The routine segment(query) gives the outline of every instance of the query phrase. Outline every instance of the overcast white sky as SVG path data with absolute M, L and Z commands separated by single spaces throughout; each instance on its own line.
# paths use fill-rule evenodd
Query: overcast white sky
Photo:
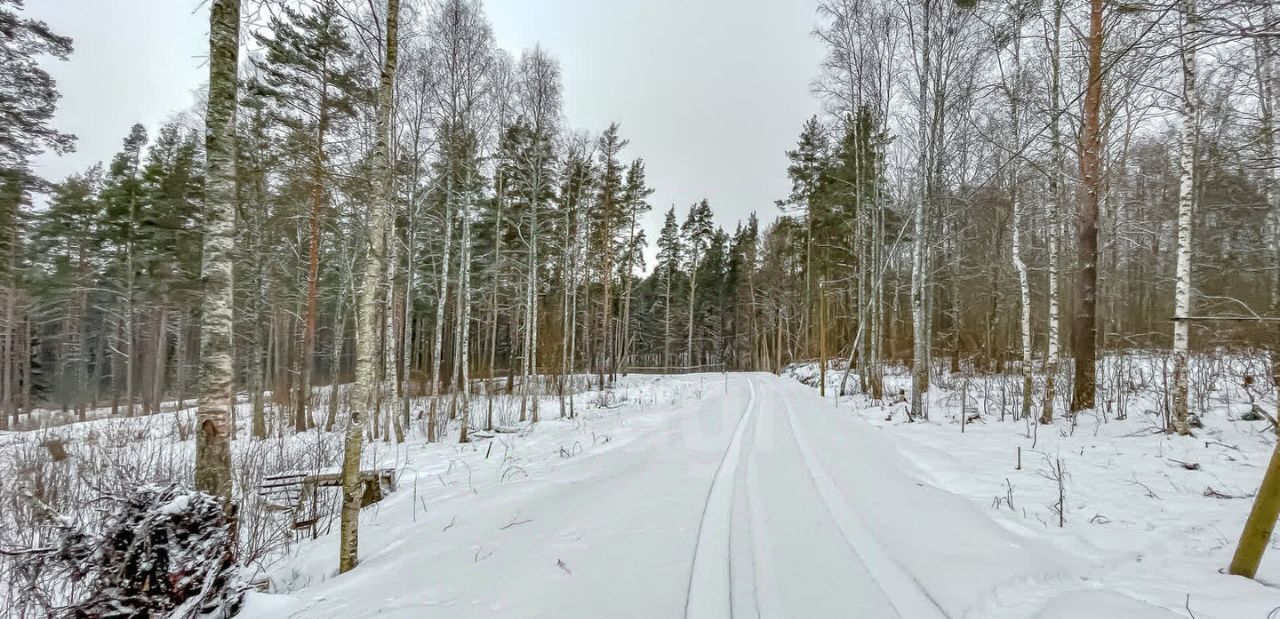
M 488 0 L 484 3 L 499 45 L 516 54 L 540 42 L 562 62 L 568 126 L 597 133 L 616 120 L 631 143 L 624 157 L 645 157 L 655 207 L 647 222 L 651 243 L 664 211 L 673 203 L 680 213 L 696 199 L 709 198 L 719 223 L 728 228 L 754 210 L 768 221 L 777 212 L 772 202 L 789 192 L 784 151 L 792 146 L 803 121 L 820 108 L 808 90 L 823 52 L 810 35 L 815 19 L 813 0 Z M 191 106 L 194 93 L 206 79 L 207 9 L 197 0 L 35 0 L 27 3 L 28 14 L 48 21 L 55 31 L 75 38 L 73 60 L 49 65 L 63 95 L 56 118 L 58 126 L 79 136 L 77 153 L 39 161 L 40 173 L 54 180 L 114 155 L 132 122 L 142 122 L 153 131 L 164 119 Z

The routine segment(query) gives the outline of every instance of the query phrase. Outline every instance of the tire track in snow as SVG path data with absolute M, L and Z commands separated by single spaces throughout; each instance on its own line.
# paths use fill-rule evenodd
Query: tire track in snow
M 733 587 L 732 522 L 737 475 L 742 463 L 744 438 L 757 410 L 755 385 L 748 376 L 749 399 L 746 409 L 738 420 L 732 437 L 723 454 L 709 487 L 698 529 L 687 592 L 684 617 L 702 619 L 734 616 L 733 601 Z
M 757 532 L 764 530 L 757 520 L 761 512 L 756 500 L 759 494 L 750 474 L 756 464 L 750 456 L 756 448 L 756 439 L 762 413 L 758 412 L 761 406 L 748 406 L 747 414 L 751 415 L 740 449 L 739 463 L 735 470 L 729 522 L 730 612 L 733 617 L 748 615 L 759 619 L 762 613 L 759 596 L 760 578 L 759 571 L 763 562 Z M 750 590 L 746 592 L 739 590 L 745 578 L 750 578 Z M 755 387 L 749 375 L 746 379 L 753 394 Z M 744 601 L 751 612 L 747 613 L 742 609 Z M 744 574 L 736 571 L 740 563 L 743 569 Z M 737 553 L 738 549 L 745 549 L 746 553 Z M 743 598 L 749 593 L 749 600 Z
M 789 433 L 799 448 L 809 477 L 817 491 L 825 508 L 837 524 L 844 541 L 865 566 L 885 596 L 902 617 L 913 619 L 944 619 L 950 617 L 915 578 L 896 561 L 865 526 L 857 515 L 844 499 L 835 483 L 798 430 L 790 400 L 784 394 L 779 396 L 785 410 Z

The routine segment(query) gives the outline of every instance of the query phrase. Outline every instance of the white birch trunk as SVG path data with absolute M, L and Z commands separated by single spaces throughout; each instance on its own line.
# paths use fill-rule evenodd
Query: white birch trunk
M 442 350 L 450 265 L 450 254 L 453 232 L 453 218 L 452 205 L 453 201 L 452 182 L 447 180 L 444 208 L 445 232 L 437 294 L 436 313 L 433 331 L 431 393 L 427 422 L 427 442 L 436 442 L 438 435 L 437 422 Z
M 237 106 L 240 0 L 213 0 L 210 13 L 210 73 L 206 120 L 206 179 L 204 219 L 205 233 L 201 272 L 204 288 L 201 334 L 201 356 L 197 418 L 195 469 L 195 489 L 230 500 L 233 491 L 231 454 L 232 422 L 234 401 L 233 334 L 233 258 L 235 247 L 235 192 L 236 162 L 235 124 Z
M 460 309 L 460 336 L 458 341 L 460 389 L 458 396 L 460 400 L 460 442 L 467 442 L 471 415 L 470 400 L 470 353 L 471 291 L 470 286 L 472 243 L 470 193 L 464 201 L 461 260 L 459 269 L 460 283 L 459 289 Z M 468 187 L 472 186 L 469 178 L 472 171 L 468 170 Z
M 1023 255 L 1022 230 L 1025 208 L 1020 194 L 1021 170 L 1022 163 L 1020 159 L 1021 141 L 1019 100 L 1021 96 L 1021 19 L 1019 16 L 1014 34 L 1013 47 L 1013 85 L 1005 85 L 1010 101 L 1011 142 L 1009 152 L 1013 153 L 1009 165 L 1010 200 L 1013 212 L 1012 257 L 1019 281 L 1020 332 L 1022 359 L 1022 389 L 1020 418 L 1025 419 L 1030 417 L 1033 387 L 1032 372 L 1031 294 L 1028 269 Z
M 927 215 L 929 207 L 930 143 L 928 96 L 929 98 L 928 78 L 930 70 L 930 20 L 932 9 L 930 0 L 925 0 L 923 10 L 923 40 L 920 44 L 922 57 L 919 72 L 918 108 L 919 113 L 918 142 L 919 167 L 917 180 L 919 197 L 914 215 L 914 234 L 912 256 L 911 302 L 913 327 L 912 384 L 909 418 L 914 419 L 927 419 L 927 406 L 925 400 L 928 387 L 928 354 L 929 344 L 927 320 L 925 314 L 925 293 L 927 285 Z
M 351 411 L 346 430 L 342 471 L 342 499 L 339 550 L 339 573 L 344 573 L 354 568 L 358 562 L 358 520 L 363 497 L 360 470 L 364 422 L 374 398 L 376 364 L 373 357 L 380 341 L 377 335 L 378 286 L 382 279 L 386 260 L 385 236 L 392 189 L 389 150 L 393 83 L 396 70 L 399 0 L 387 0 L 386 55 L 378 91 L 377 108 L 377 137 L 372 159 L 374 187 L 369 206 L 368 249 L 357 316 L 356 351 L 356 373 L 352 391 Z
M 1047 347 L 1045 393 L 1039 422 L 1047 424 L 1052 422 L 1060 353 L 1060 328 L 1059 241 L 1062 227 L 1060 217 L 1065 182 L 1064 161 L 1060 121 L 1061 78 L 1060 73 L 1060 33 L 1063 10 L 1062 0 L 1055 1 L 1050 48 L 1050 116 L 1051 164 L 1049 183 L 1047 258 L 1048 265 L 1047 300 Z
M 528 351 L 529 363 L 534 377 L 540 378 L 537 365 L 538 333 L 538 292 L 539 288 L 538 273 L 538 232 L 539 228 L 538 215 L 538 200 L 535 199 L 531 205 L 531 229 L 529 279 L 529 296 L 528 300 L 529 312 L 528 320 L 529 336 L 529 347 Z M 531 415 L 531 420 L 535 423 L 539 421 L 539 412 L 538 391 L 531 382 L 527 388 L 532 390 Z
M 1180 54 L 1182 65 L 1183 99 L 1181 108 L 1180 169 L 1178 212 L 1178 239 L 1175 282 L 1175 303 L 1173 353 L 1172 429 L 1181 435 L 1191 434 L 1188 422 L 1189 318 L 1192 287 L 1191 276 L 1192 230 L 1195 194 L 1195 167 L 1197 134 L 1196 65 L 1195 0 L 1182 0 L 1183 16 L 1180 37 Z
M 461 245 L 459 257 L 457 319 L 454 381 L 456 387 L 451 400 L 451 417 L 458 416 L 460 420 L 460 442 L 468 442 L 470 415 L 469 337 L 470 333 L 471 295 L 470 287 L 471 257 L 471 215 L 470 192 L 462 204 L 462 226 Z M 470 170 L 468 170 L 467 186 L 470 187 Z

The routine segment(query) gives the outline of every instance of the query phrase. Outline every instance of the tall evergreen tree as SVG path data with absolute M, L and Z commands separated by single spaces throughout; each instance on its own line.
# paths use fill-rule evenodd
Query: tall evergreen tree
M 817 278 L 815 270 L 815 237 L 821 234 L 824 223 L 822 197 L 828 160 L 829 139 L 824 128 L 816 117 L 811 117 L 803 126 L 796 148 L 786 152 L 789 163 L 787 173 L 792 182 L 792 191 L 786 199 L 777 201 L 782 208 L 792 207 L 800 212 L 805 225 L 804 252 L 804 303 L 805 311 L 802 329 L 806 334 L 806 338 L 811 338 L 813 299 Z
M 679 227 L 674 206 L 666 213 L 664 223 L 657 241 L 657 261 L 656 270 L 662 291 L 663 319 L 663 334 L 662 357 L 663 366 L 669 369 L 671 365 L 672 304 L 675 280 L 680 268 L 682 249 Z
M 72 51 L 72 39 L 56 34 L 45 22 L 20 15 L 25 0 L 0 0 L 0 93 L 5 93 L 0 98 L 0 171 L 26 171 L 31 158 L 45 151 L 60 153 L 72 150 L 75 137 L 52 127 L 52 120 L 60 97 L 54 80 L 40 64 L 42 56 L 66 61 Z
M 629 166 L 623 191 L 623 201 L 628 223 L 627 241 L 624 247 L 623 261 L 621 266 L 624 285 L 621 325 L 621 344 L 619 348 L 618 357 L 624 360 L 629 358 L 632 348 L 632 318 L 631 311 L 634 277 L 637 270 L 643 271 L 643 249 L 646 243 L 643 230 L 638 228 L 639 218 L 653 209 L 647 200 L 655 191 L 646 184 L 644 159 L 636 159 Z
M 599 331 L 594 341 L 597 348 L 593 357 L 598 377 L 599 387 L 603 390 L 606 374 L 613 378 L 616 368 L 612 363 L 616 344 L 613 332 L 612 280 L 620 252 L 620 232 L 626 221 L 624 197 L 624 169 L 618 157 L 621 151 L 630 142 L 620 137 L 618 123 L 612 123 L 597 141 L 597 153 L 599 174 L 595 207 L 591 212 L 591 223 L 594 239 L 592 244 L 601 286 L 601 295 Z
M 347 122 L 356 116 L 358 103 L 368 98 L 358 79 L 353 50 L 337 0 L 322 0 L 307 11 L 285 5 L 270 20 L 267 30 L 254 33 L 254 38 L 265 51 L 263 58 L 255 63 L 260 75 L 250 86 L 256 93 L 273 102 L 273 115 L 288 135 L 289 152 L 298 158 L 296 172 L 309 195 L 307 226 L 306 298 L 303 313 L 303 340 L 296 359 L 297 381 L 294 398 L 294 423 L 296 431 L 305 431 L 310 425 L 310 388 L 313 370 L 319 303 L 320 262 L 323 231 L 329 218 L 332 184 L 330 180 L 330 157 L 337 146 L 335 138 L 343 132 Z
M 692 206 L 681 227 L 684 251 L 689 277 L 687 338 L 685 351 L 688 356 L 686 365 L 696 365 L 694 342 L 695 338 L 699 264 L 709 248 L 713 236 L 712 214 L 708 201 L 704 199 Z
M 144 192 L 141 175 L 143 152 L 149 138 L 143 125 L 135 124 L 124 141 L 122 149 L 113 159 L 108 169 L 102 196 L 104 204 L 104 233 L 109 263 L 106 273 L 106 288 L 112 291 L 114 306 L 111 310 L 114 320 L 116 362 L 111 372 L 113 387 L 113 416 L 116 412 L 121 385 L 124 393 L 126 417 L 134 414 L 136 366 L 138 360 L 137 313 L 138 297 L 140 209 L 144 200 Z

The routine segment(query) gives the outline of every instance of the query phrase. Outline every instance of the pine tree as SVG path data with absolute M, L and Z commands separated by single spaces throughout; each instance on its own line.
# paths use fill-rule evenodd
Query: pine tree
M 261 76 L 249 86 L 255 93 L 273 102 L 272 112 L 276 120 L 290 135 L 289 150 L 301 159 L 298 166 L 309 194 L 309 208 L 307 216 L 308 244 L 306 276 L 307 287 L 303 321 L 303 342 L 297 360 L 298 379 L 294 397 L 294 425 L 297 432 L 305 431 L 312 423 L 309 415 L 315 342 L 318 315 L 322 234 L 328 214 L 331 190 L 329 159 L 336 146 L 332 140 L 357 113 L 357 105 L 367 94 L 360 85 L 352 57 L 354 53 L 344 25 L 337 0 L 323 0 L 306 12 L 283 5 L 278 15 L 272 15 L 267 31 L 254 33 L 254 39 L 266 50 L 263 59 L 255 63 Z
M 116 414 L 120 387 L 123 381 L 126 417 L 134 414 L 136 366 L 138 359 L 136 327 L 137 320 L 139 257 L 139 208 L 144 198 L 141 173 L 143 151 L 148 140 L 145 128 L 135 124 L 124 141 L 122 149 L 113 159 L 108 169 L 102 197 L 105 206 L 104 217 L 104 232 L 110 263 L 105 277 L 118 305 L 115 311 L 116 363 L 112 371 L 113 395 L 112 415 Z
M 156 412 L 165 392 L 168 367 L 169 331 L 177 332 L 181 343 L 186 323 L 184 314 L 174 309 L 194 307 L 199 297 L 198 279 L 200 270 L 199 203 L 204 182 L 199 156 L 198 134 L 172 122 L 161 127 L 156 139 L 149 149 L 140 174 L 142 196 L 137 214 L 137 268 L 145 325 L 141 339 L 149 343 L 142 350 L 141 394 L 144 414 Z M 177 371 L 174 385 L 179 393 L 185 385 L 185 376 Z M 181 369 L 185 360 L 177 357 L 175 364 Z
M 694 341 L 696 323 L 695 316 L 697 301 L 699 263 L 710 247 L 713 232 L 712 221 L 712 214 L 708 201 L 704 199 L 692 206 L 681 227 L 685 257 L 687 261 L 689 278 L 688 315 L 686 350 L 686 365 L 696 365 Z
M 764 366 L 761 362 L 762 351 L 760 345 L 761 338 L 756 285 L 757 273 L 760 267 L 758 250 L 759 240 L 759 224 L 756 215 L 752 213 L 745 224 L 738 229 L 733 238 L 731 252 L 731 266 L 733 270 L 731 306 L 734 316 L 733 366 L 739 369 L 756 370 Z
M 611 362 L 614 357 L 615 340 L 612 336 L 613 328 L 611 288 L 615 265 L 619 259 L 619 233 L 626 221 L 625 216 L 623 167 L 618 158 L 619 153 L 630 143 L 619 136 L 619 124 L 613 122 L 597 141 L 599 175 L 595 207 L 591 213 L 591 224 L 594 236 L 593 251 L 597 261 L 601 288 L 600 331 L 595 341 L 598 348 L 592 361 L 597 365 L 598 387 L 603 390 L 607 373 L 612 381 L 617 369 Z
M 0 73 L 0 91 L 6 95 L 0 98 L 0 172 L 26 171 L 31 158 L 45 151 L 60 153 L 71 151 L 75 137 L 58 130 L 51 125 L 59 96 L 55 82 L 39 62 L 43 56 L 66 61 L 72 52 L 72 39 L 55 33 L 45 22 L 22 16 L 19 12 L 24 8 L 24 0 L 0 0 Z
M 22 16 L 23 0 L 0 0 L 0 160 L 0 303 L 3 307 L 0 325 L 0 429 L 6 428 L 10 414 L 16 423 L 19 409 L 16 405 L 18 382 L 24 382 L 26 392 L 30 393 L 32 376 L 29 333 L 32 318 L 19 316 L 26 303 L 21 278 L 24 231 L 33 188 L 39 180 L 29 167 L 31 158 L 46 151 L 61 153 L 72 150 L 75 136 L 58 131 L 51 125 L 59 95 L 54 81 L 39 62 L 44 56 L 66 61 L 72 50 L 72 39 L 54 33 L 45 22 Z
M 639 217 L 650 211 L 653 207 L 646 201 L 655 191 L 646 184 L 644 159 L 636 159 L 629 166 L 623 191 L 623 201 L 628 223 L 627 239 L 623 248 L 623 260 L 621 266 L 623 285 L 623 295 L 620 344 L 616 357 L 624 361 L 628 360 L 631 353 L 632 341 L 632 319 L 631 310 L 635 271 L 639 270 L 643 271 L 643 248 L 646 243 L 643 230 L 637 228 Z M 615 367 L 621 363 L 615 360 Z
M 777 202 L 780 207 L 794 207 L 801 212 L 805 223 L 804 254 L 804 290 L 805 322 L 800 326 L 807 338 L 812 338 L 810 316 L 813 310 L 813 295 L 817 276 L 814 263 L 815 237 L 821 234 L 821 227 L 824 223 L 822 215 L 822 193 L 825 183 L 829 142 L 826 131 L 816 117 L 811 117 L 803 126 L 796 148 L 786 153 L 789 163 L 787 173 L 792 182 L 792 192 L 786 199 Z
M 258 440 L 268 435 L 265 400 L 266 378 L 265 373 L 270 293 L 267 282 L 271 275 L 273 258 L 271 249 L 276 234 L 270 210 L 273 196 L 270 187 L 273 171 L 280 164 L 277 146 L 270 133 L 271 123 L 264 99 L 246 93 L 239 104 L 236 161 L 237 219 L 237 259 L 234 263 L 235 306 L 241 310 L 238 316 L 239 332 L 245 333 L 246 382 L 251 408 L 251 435 Z
M 43 274 L 34 292 L 49 312 L 47 317 L 58 324 L 54 387 L 65 408 L 73 408 L 82 421 L 91 395 L 89 366 L 101 360 L 91 359 L 90 337 L 101 337 L 91 332 L 89 321 L 90 292 L 100 277 L 95 257 L 101 245 L 102 206 L 98 198 L 102 183 L 102 167 L 98 164 L 84 173 L 73 175 L 51 187 L 49 204 L 35 232 L 36 245 L 54 249 L 33 258 L 41 262 L 39 269 Z
M 663 321 L 663 335 L 662 356 L 664 368 L 669 371 L 671 366 L 671 335 L 672 327 L 671 316 L 674 281 L 679 272 L 682 250 L 682 245 L 674 205 L 666 214 L 663 227 L 657 240 L 658 249 L 656 270 L 662 291 L 664 316 Z

